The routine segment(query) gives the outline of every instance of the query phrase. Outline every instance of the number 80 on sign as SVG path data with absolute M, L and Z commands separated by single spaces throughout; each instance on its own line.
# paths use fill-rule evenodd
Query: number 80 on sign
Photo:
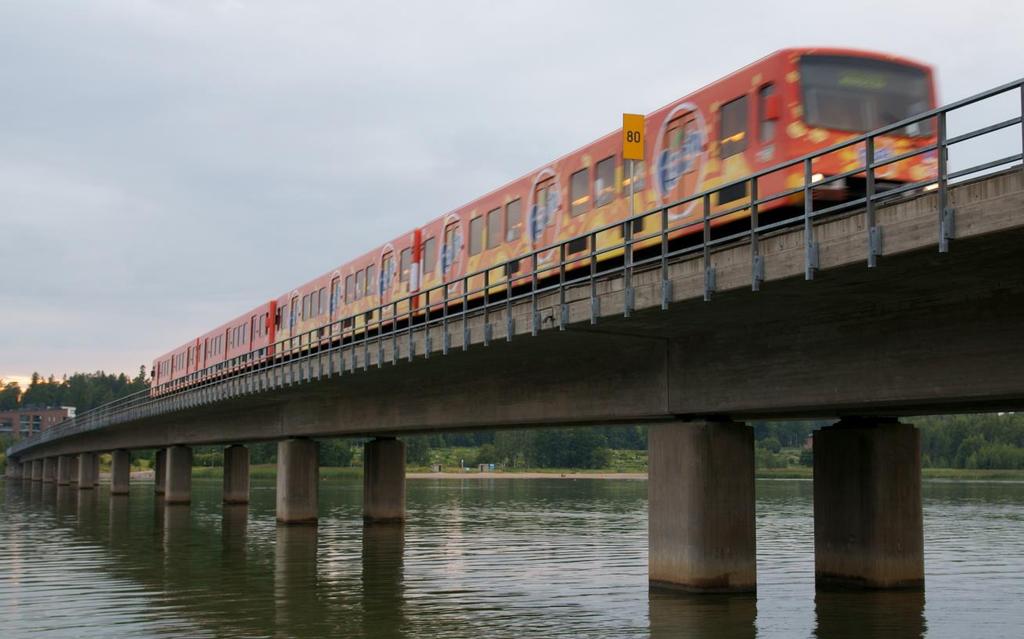
M 623 114 L 622 140 L 623 150 L 623 158 L 627 160 L 644 160 L 644 127 L 645 119 L 642 114 Z

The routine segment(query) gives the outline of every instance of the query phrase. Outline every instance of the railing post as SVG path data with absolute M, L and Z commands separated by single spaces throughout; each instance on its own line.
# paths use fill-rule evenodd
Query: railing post
M 623 276 L 624 309 L 623 314 L 626 318 L 630 317 L 633 310 L 634 302 L 634 291 L 632 285 L 632 269 L 633 229 L 634 219 L 631 215 L 628 221 L 624 224 L 623 235 L 623 265 L 624 269 Z
M 703 249 L 704 283 L 704 301 L 710 301 L 711 297 L 715 290 L 715 271 L 710 262 L 710 251 L 711 233 L 710 229 L 711 199 L 710 193 L 705 193 L 702 200 L 703 208 Z
M 938 249 L 940 253 L 947 253 L 949 249 L 949 241 L 952 237 L 954 232 L 954 210 L 949 206 L 948 195 L 948 157 L 946 112 L 942 111 L 938 117 L 938 141 L 937 145 L 938 167 L 938 197 L 939 231 Z
M 490 274 L 493 269 L 489 269 L 484 272 L 483 317 L 483 346 L 489 346 L 490 344 L 492 331 L 489 319 L 489 314 L 490 298 L 489 294 L 491 285 L 490 280 Z
M 668 252 L 669 248 L 668 241 L 669 230 L 668 228 L 669 224 L 668 207 L 661 209 L 660 221 L 661 219 L 661 244 L 660 267 L 662 291 L 661 298 L 661 310 L 667 310 L 671 299 L 671 283 L 668 276 Z
M 874 268 L 877 264 L 877 258 L 881 253 L 881 236 L 880 229 L 876 226 L 875 205 L 875 169 L 874 165 L 875 151 L 874 137 L 870 136 L 865 142 L 865 163 L 866 197 L 865 208 L 868 248 L 867 267 Z
M 600 302 L 596 290 L 597 263 L 596 242 L 596 233 L 590 233 L 588 244 L 590 251 L 590 281 L 591 317 L 590 324 L 596 325 L 598 316 L 600 315 Z
M 813 236 L 813 225 L 812 218 L 813 214 L 812 161 L 810 157 L 804 160 L 804 228 L 805 250 L 805 280 L 812 280 L 818 267 L 818 248 Z
M 467 275 L 463 280 L 463 290 L 461 316 L 462 316 L 462 329 L 463 337 L 462 350 L 464 351 L 468 350 L 470 338 L 468 320 L 468 304 L 470 278 Z
M 758 234 L 759 220 L 759 204 L 758 181 L 756 177 L 750 178 L 751 218 L 751 234 L 752 278 L 751 291 L 759 291 L 764 278 L 764 262 L 759 250 L 759 238 Z
M 560 331 L 564 331 L 568 320 L 568 311 L 565 292 L 566 282 L 566 272 L 567 244 L 563 243 L 559 245 L 559 257 L 560 261 L 559 268 L 559 319 L 558 323 Z
M 535 337 L 539 331 L 539 314 L 537 302 L 538 282 L 539 277 L 538 270 L 538 255 L 535 251 L 532 255 L 531 299 L 531 335 Z

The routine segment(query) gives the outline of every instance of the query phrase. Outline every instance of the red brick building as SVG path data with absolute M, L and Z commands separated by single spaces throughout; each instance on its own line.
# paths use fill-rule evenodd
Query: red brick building
M 75 416 L 75 407 L 26 407 L 15 410 L 0 411 L 0 434 L 8 434 L 18 437 L 26 436 L 44 431 L 67 419 Z

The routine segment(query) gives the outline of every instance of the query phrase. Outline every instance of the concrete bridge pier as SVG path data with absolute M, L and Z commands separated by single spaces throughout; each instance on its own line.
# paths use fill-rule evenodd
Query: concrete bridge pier
M 191 446 L 175 445 L 166 449 L 166 461 L 164 502 L 168 505 L 177 505 L 191 504 L 191 488 L 193 453 Z
M 920 432 L 911 425 L 892 420 L 848 418 L 814 433 L 814 523 L 816 584 L 818 588 L 853 587 L 876 589 L 920 589 L 924 587 L 923 525 L 921 485 Z
M 70 455 L 70 483 L 77 485 L 79 478 L 79 455 Z
M 42 479 L 45 483 L 54 483 L 56 480 L 56 473 L 57 457 L 48 457 L 43 460 Z
M 741 423 L 714 421 L 678 421 L 651 426 L 649 432 L 649 583 L 653 587 L 704 593 L 721 592 L 752 592 L 756 590 L 756 569 L 753 429 Z
M 41 481 L 43 476 L 43 464 L 42 460 L 37 459 L 32 461 L 31 471 L 31 475 L 30 477 L 32 481 Z
M 90 452 L 85 452 L 78 455 L 78 486 L 79 490 L 94 489 L 98 479 L 98 458 L 96 453 Z
M 276 510 L 277 521 L 286 524 L 316 524 L 318 520 L 318 476 L 319 472 L 318 445 L 314 440 L 302 438 L 294 438 L 278 442 Z
M 404 442 L 393 438 L 377 438 L 364 445 L 363 484 L 363 517 L 365 523 L 399 523 L 405 520 L 405 468 L 406 454 Z
M 223 459 L 223 503 L 228 504 L 249 504 L 250 490 L 250 458 L 249 449 L 242 445 L 232 445 L 224 448 Z
M 154 469 L 154 493 L 162 496 L 165 492 L 166 480 L 166 465 L 167 449 L 161 448 L 155 452 Z
M 12 460 L 8 460 L 5 474 L 7 479 L 20 479 L 22 471 L 20 463 L 16 461 Z
M 129 450 L 119 449 L 113 451 L 111 455 L 112 460 L 111 467 L 111 495 L 126 495 L 129 493 L 130 479 L 131 455 Z
M 72 456 L 68 455 L 60 455 L 57 459 L 57 482 L 58 486 L 67 486 L 71 484 L 72 480 Z

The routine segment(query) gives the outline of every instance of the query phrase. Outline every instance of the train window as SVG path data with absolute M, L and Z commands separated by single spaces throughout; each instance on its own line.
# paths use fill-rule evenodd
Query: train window
M 309 318 L 310 304 L 309 295 L 302 295 L 301 310 L 301 320 L 304 321 Z
M 251 316 L 251 333 L 254 339 L 260 335 L 259 328 L 259 316 Z
M 720 158 L 726 158 L 743 152 L 747 146 L 747 138 L 748 102 L 747 97 L 743 96 L 722 106 L 720 112 Z
M 376 269 L 375 265 L 369 265 L 366 269 L 365 295 L 368 296 L 376 295 L 379 287 L 376 282 Z
M 319 309 L 318 315 L 324 314 L 328 310 L 327 291 L 326 287 L 321 287 L 319 291 Z
M 483 217 L 479 216 L 471 219 L 469 233 L 469 255 L 476 255 L 481 252 L 483 244 Z
M 614 201 L 615 197 L 615 156 L 610 156 L 597 163 L 596 168 L 594 189 L 597 207 L 602 207 Z
M 362 270 L 358 270 L 355 275 L 355 290 L 354 295 L 355 299 L 359 299 L 362 297 L 365 286 L 365 272 Z
M 488 212 L 487 217 L 487 238 L 486 245 L 487 249 L 494 249 L 502 242 L 502 229 L 501 208 L 497 208 Z
M 310 294 L 309 318 L 314 318 L 318 316 L 319 312 L 319 298 L 318 293 L 315 291 Z
M 299 300 L 299 296 L 293 296 L 291 300 L 291 305 L 290 322 L 289 324 L 290 328 L 294 328 L 297 324 L 297 319 L 300 311 Z
M 345 279 L 345 284 L 344 299 L 346 304 L 352 302 L 354 298 L 354 290 L 353 275 L 349 274 Z
M 589 178 L 589 169 L 585 168 L 572 174 L 570 180 L 570 192 L 571 208 L 570 212 L 571 216 L 578 216 L 590 210 L 591 206 L 591 200 Z
M 437 260 L 437 243 L 436 238 L 432 237 L 424 241 L 422 246 L 423 272 L 424 274 L 434 272 Z
M 400 281 L 404 283 L 408 282 L 410 277 L 411 261 L 411 248 L 406 248 L 401 251 L 399 263 L 400 273 Z
M 771 105 L 771 97 L 774 93 L 774 84 L 767 84 L 759 88 L 758 97 L 759 141 L 763 143 L 771 141 L 775 136 L 776 121 L 778 114 L 772 112 Z
M 337 312 L 340 299 L 340 293 L 341 289 L 340 282 L 340 277 L 336 277 L 332 279 L 330 286 L 330 300 L 329 313 L 332 319 L 336 312 Z
M 510 242 L 517 241 L 521 234 L 521 199 L 516 199 L 505 205 L 506 242 Z

